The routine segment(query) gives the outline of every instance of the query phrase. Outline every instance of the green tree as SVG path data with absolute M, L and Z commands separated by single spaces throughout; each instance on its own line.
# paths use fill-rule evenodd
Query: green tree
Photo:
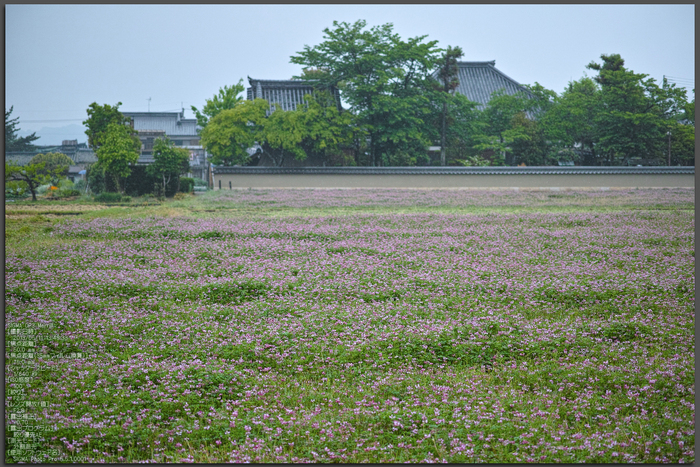
M 670 140 L 671 144 L 670 152 L 671 156 L 669 165 L 695 166 L 695 154 L 694 125 L 676 123 L 670 123 L 667 136 Z
M 41 185 L 47 182 L 50 178 L 50 174 L 45 174 L 45 163 L 30 164 L 25 166 L 21 166 L 11 163 L 5 162 L 5 182 L 21 182 L 25 184 L 32 195 L 32 200 L 36 202 L 36 189 Z
M 44 175 L 51 175 L 51 184 L 58 187 L 59 180 L 67 176 L 68 174 L 69 167 L 74 164 L 73 160 L 63 153 L 47 153 L 45 154 L 37 154 L 30 160 L 30 164 L 37 164 L 42 162 L 46 164 L 43 171 Z
M 458 164 L 481 165 L 488 165 L 491 163 L 480 157 L 479 150 L 474 147 L 483 139 L 486 124 L 481 120 L 477 103 L 471 101 L 461 94 L 454 94 L 448 99 L 447 114 L 446 145 L 446 165 Z
M 599 165 L 595 153 L 598 136 L 597 118 L 603 110 L 601 93 L 599 85 L 592 79 L 588 77 L 584 77 L 577 81 L 570 82 L 562 94 L 556 98 L 553 105 L 547 112 L 542 120 L 546 137 L 557 144 L 560 150 L 573 154 L 574 148 L 581 148 L 584 155 L 578 162 L 584 165 Z
M 478 136 L 475 147 L 480 150 L 490 150 L 495 152 L 495 165 L 512 165 L 513 159 L 511 145 L 516 139 L 526 137 L 522 127 L 513 127 L 513 119 L 517 114 L 526 112 L 529 108 L 528 98 L 523 92 L 512 95 L 507 94 L 503 88 L 492 93 L 488 106 L 480 113 L 480 120 L 483 125 L 484 133 Z
M 437 64 L 441 50 L 436 47 L 436 41 L 423 42 L 426 36 L 415 37 L 404 41 L 394 32 L 391 24 L 365 29 L 367 22 L 360 20 L 352 24 L 334 21 L 333 28 L 324 29 L 324 42 L 314 47 L 305 46 L 303 51 L 291 57 L 291 62 L 320 72 L 307 74 L 305 79 L 322 89 L 338 88 L 358 119 L 356 124 L 366 132 L 369 141 L 370 165 L 376 165 L 383 162 L 391 163 L 391 157 L 407 151 L 415 154 L 424 153 L 430 138 L 427 117 L 431 103 L 426 94 L 431 87 L 430 74 Z
M 214 95 L 212 99 L 207 99 L 203 107 L 201 112 L 194 106 L 190 106 L 197 120 L 197 123 L 202 129 L 206 127 L 209 121 L 223 110 L 232 109 L 243 101 L 243 97 L 239 95 L 245 90 L 242 78 L 237 84 L 230 86 L 225 86 L 219 90 L 218 94 Z
M 632 157 L 655 158 L 663 156 L 663 147 L 671 122 L 686 107 L 685 90 L 670 84 L 665 80 L 660 87 L 649 75 L 635 73 L 624 67 L 624 61 L 619 54 L 606 55 L 601 55 L 602 64 L 592 62 L 586 67 L 599 72 L 595 79 L 601 86 L 602 105 L 604 110 L 598 113 L 596 121 L 599 136 L 598 149 L 606 158 L 606 163 L 610 165 L 617 164 L 626 165 Z
M 448 100 L 448 96 L 453 95 L 455 90 L 459 85 L 457 60 L 463 56 L 463 52 L 461 48 L 448 46 L 438 63 L 438 70 L 437 75 L 438 79 L 442 84 L 443 97 L 441 130 L 441 148 L 440 165 L 445 167 L 446 161 L 447 128 Z
M 513 164 L 524 164 L 530 166 L 539 166 L 550 165 L 556 161 L 550 152 L 550 148 L 541 125 L 539 121 L 529 118 L 525 112 L 519 112 L 511 119 L 511 130 L 507 133 L 508 137 L 511 141 L 512 161 Z
M 95 152 L 104 144 L 108 129 L 111 124 L 118 124 L 128 128 L 128 133 L 132 141 L 132 145 L 136 151 L 140 151 L 141 143 L 137 135 L 137 131 L 132 128 L 130 118 L 124 116 L 119 110 L 120 102 L 113 106 L 106 104 L 100 106 L 95 102 L 90 104 L 87 110 L 88 118 L 82 122 L 87 128 L 85 132 L 88 137 L 88 144 Z
M 154 142 L 153 151 L 154 162 L 148 166 L 147 171 L 150 175 L 157 177 L 162 181 L 162 192 L 165 196 L 167 186 L 172 179 L 177 179 L 178 183 L 176 192 L 179 188 L 179 176 L 189 171 L 189 150 L 177 147 L 167 138 L 159 138 Z
M 5 111 L 5 152 L 22 151 L 28 151 L 34 148 L 33 141 L 34 141 L 40 138 L 33 133 L 24 137 L 18 137 L 17 134 L 19 131 L 19 117 L 9 119 L 13 111 L 13 105 L 10 109 Z
M 305 104 L 300 105 L 293 111 L 284 111 L 278 108 L 265 121 L 262 136 L 264 152 L 274 161 L 277 166 L 281 166 L 289 155 L 298 160 L 305 160 L 310 153 L 328 160 L 331 155 L 338 154 L 342 148 L 350 145 L 353 139 L 353 116 L 348 112 L 340 112 L 331 93 L 323 91 L 317 91 L 312 94 L 304 95 Z
M 129 127 L 119 123 L 110 123 L 105 132 L 100 138 L 100 145 L 96 152 L 96 156 L 98 160 L 98 164 L 104 171 L 107 176 L 112 177 L 118 192 L 122 192 L 120 180 L 126 177 L 130 174 L 130 165 L 135 164 L 139 157 L 139 152 L 135 150 Z
M 230 165 L 243 165 L 249 162 L 250 156 L 246 150 L 262 139 L 262 132 L 264 128 L 266 113 L 269 108 L 268 101 L 261 99 L 256 99 L 252 101 L 245 100 L 233 108 L 223 110 L 211 119 L 201 133 L 201 143 L 211 155 L 213 164 Z

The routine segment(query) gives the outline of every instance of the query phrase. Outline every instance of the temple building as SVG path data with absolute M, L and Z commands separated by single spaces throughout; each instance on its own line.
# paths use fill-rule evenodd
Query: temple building
M 489 103 L 492 93 L 500 89 L 504 89 L 506 94 L 511 95 L 521 92 L 530 95 L 529 91 L 514 80 L 506 75 L 495 67 L 495 60 L 483 62 L 457 62 L 458 68 L 458 76 L 459 84 L 455 91 L 460 94 L 468 98 L 469 100 L 478 104 L 478 109 L 483 110 Z M 432 74 L 433 78 L 438 79 L 437 71 Z
M 304 95 L 313 93 L 315 89 L 314 87 L 302 80 L 265 80 L 255 79 L 248 77 L 250 86 L 247 90 L 247 99 L 252 100 L 259 98 L 267 100 L 270 104 L 270 111 L 266 114 L 269 115 L 273 109 L 273 104 L 277 104 L 278 108 L 285 111 L 296 110 L 296 105 L 304 103 Z M 338 90 L 334 88 L 333 93 L 335 96 L 338 107 L 340 110 L 340 95 Z

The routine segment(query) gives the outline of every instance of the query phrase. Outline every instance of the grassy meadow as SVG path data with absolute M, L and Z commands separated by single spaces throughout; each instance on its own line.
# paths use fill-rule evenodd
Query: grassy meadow
M 103 205 L 84 200 L 5 203 L 6 450 L 18 435 L 8 414 L 23 404 L 43 427 L 30 460 L 41 462 L 131 463 L 314 462 L 493 462 L 690 463 L 695 461 L 694 189 L 643 189 L 597 191 L 316 190 L 250 190 L 210 192 L 176 201 L 135 200 L 117 205 Z M 20 371 L 10 353 L 18 349 L 6 329 L 17 326 L 45 326 L 34 343 L 33 374 L 25 383 L 16 383 Z M 6 451 L 6 463 L 29 460 Z

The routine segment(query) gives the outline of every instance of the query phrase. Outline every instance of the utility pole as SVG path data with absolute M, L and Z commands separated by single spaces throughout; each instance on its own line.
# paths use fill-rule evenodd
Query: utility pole
M 667 133 L 668 137 L 668 166 L 671 166 L 671 132 L 669 129 Z
M 151 99 L 150 97 L 147 99 L 148 103 L 148 111 L 150 114 L 150 103 Z

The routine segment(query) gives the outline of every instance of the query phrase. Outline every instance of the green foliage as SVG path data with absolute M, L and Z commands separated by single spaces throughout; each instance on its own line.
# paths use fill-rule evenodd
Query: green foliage
M 442 90 L 445 94 L 443 103 L 441 133 L 441 147 L 440 166 L 446 166 L 446 154 L 448 114 L 448 96 L 452 96 L 459 83 L 457 60 L 463 56 L 462 48 L 449 46 L 438 62 L 438 78 L 442 85 Z
M 511 146 L 513 164 L 524 164 L 530 166 L 539 166 L 550 165 L 555 162 L 550 156 L 549 148 L 543 131 L 541 125 L 538 121 L 529 119 L 524 113 L 518 113 L 513 118 L 511 122 L 512 128 L 508 134 L 512 141 Z
M 483 136 L 485 124 L 480 117 L 480 113 L 477 109 L 477 104 L 469 100 L 461 94 L 456 94 L 447 98 L 446 161 L 448 165 L 455 163 L 459 164 L 467 160 L 484 160 L 489 166 L 491 162 L 483 158 L 475 147 Z
M 31 143 L 40 138 L 33 133 L 24 137 L 18 137 L 17 134 L 19 131 L 19 117 L 12 119 L 9 119 L 13 111 L 13 105 L 10 109 L 5 111 L 5 152 L 22 151 L 26 151 L 30 150 L 35 146 Z
M 424 118 L 428 111 L 429 101 L 425 95 L 432 86 L 430 75 L 438 61 L 440 49 L 436 47 L 436 41 L 423 42 L 426 36 L 415 37 L 404 41 L 394 32 L 391 23 L 366 29 L 366 21 L 360 20 L 352 24 L 334 21 L 333 28 L 324 29 L 324 42 L 314 47 L 305 46 L 303 51 L 291 57 L 291 62 L 320 72 L 306 74 L 305 79 L 322 88 L 338 87 L 358 119 L 358 126 L 366 132 L 369 139 L 370 166 L 381 162 L 382 155 L 390 163 L 392 156 L 421 147 L 424 155 L 428 130 Z
M 106 190 L 106 183 L 104 170 L 102 166 L 98 163 L 94 163 L 86 166 L 86 174 L 87 186 L 90 191 L 95 194 L 98 194 Z
M 283 111 L 277 108 L 264 123 L 263 138 L 264 142 L 263 147 L 265 152 L 275 161 L 277 166 L 281 166 L 287 156 L 291 155 L 297 160 L 304 160 L 311 154 L 319 155 L 327 160 L 334 154 L 338 154 L 342 147 L 350 145 L 354 137 L 353 116 L 350 112 L 339 112 L 334 99 L 330 92 L 318 91 L 313 94 L 308 94 L 304 97 L 306 105 L 299 105 L 295 111 Z
M 120 191 L 120 179 L 128 176 L 131 170 L 130 165 L 135 164 L 139 157 L 139 153 L 134 148 L 133 142 L 130 132 L 130 128 L 124 125 L 115 123 L 110 123 L 103 137 L 100 139 L 101 145 L 96 153 L 99 165 L 103 168 L 107 177 L 111 177 L 118 191 Z
M 669 122 L 669 126 L 668 131 L 672 134 L 670 135 L 671 143 L 671 156 L 670 165 L 695 166 L 695 152 L 694 129 L 694 125 L 686 125 L 673 122 Z
M 28 188 L 26 183 L 14 181 L 10 181 L 5 183 L 5 197 L 8 199 L 19 199 L 23 198 L 27 196 Z
M 104 192 L 94 196 L 94 200 L 98 202 L 109 203 L 113 203 L 122 201 L 123 197 L 120 193 Z
M 141 143 L 136 135 L 138 134 L 130 125 L 130 119 L 119 112 L 120 101 L 114 107 L 107 104 L 101 106 L 94 102 L 87 109 L 88 118 L 82 122 L 87 128 L 85 133 L 88 137 L 88 144 L 92 149 L 96 151 L 105 143 L 110 125 L 115 124 L 129 127 L 129 133 L 135 150 L 139 151 L 141 147 Z
M 64 154 L 62 153 L 47 153 L 45 154 L 37 154 L 30 160 L 30 164 L 45 163 L 44 170 L 44 174 L 50 176 L 52 184 L 58 186 L 60 178 L 67 176 L 69 167 L 74 164 L 73 160 Z
M 197 120 L 197 123 L 202 129 L 206 127 L 210 119 L 216 116 L 223 110 L 232 109 L 244 100 L 240 94 L 246 90 L 243 84 L 243 78 L 237 84 L 220 88 L 219 93 L 211 99 L 207 99 L 201 113 L 195 106 L 190 106 Z
M 598 75 L 594 78 L 601 86 L 601 98 L 604 111 L 597 114 L 595 120 L 598 131 L 597 151 L 603 155 L 608 164 L 626 165 L 632 157 L 657 158 L 663 155 L 664 138 L 669 126 L 669 121 L 685 110 L 685 106 L 687 102 L 685 90 L 665 81 L 659 86 L 644 74 L 638 74 L 624 67 L 624 61 L 619 54 L 601 55 L 602 64 L 592 62 L 586 67 L 598 71 Z
M 201 143 L 212 155 L 212 163 L 219 165 L 243 165 L 250 161 L 250 157 L 246 150 L 254 145 L 256 141 L 260 141 L 266 115 L 269 108 L 268 101 L 261 99 L 256 99 L 252 101 L 244 101 L 232 108 L 223 110 L 213 117 L 201 133 Z
M 179 191 L 185 193 L 192 193 L 194 190 L 195 183 L 195 179 L 194 178 L 186 177 L 180 177 L 179 182 Z
M 160 180 L 162 184 L 159 189 L 159 193 L 165 194 L 167 190 L 167 186 L 173 178 L 179 183 L 178 177 L 189 170 L 189 153 L 186 149 L 177 147 L 167 138 L 159 138 L 154 142 L 153 151 L 154 162 L 148 166 L 148 173 Z
M 545 133 L 549 140 L 558 142 L 559 148 L 571 150 L 577 146 L 587 151 L 588 156 L 576 161 L 584 165 L 597 165 L 598 161 L 594 160 L 595 144 L 598 138 L 597 133 L 596 116 L 603 111 L 600 89 L 597 83 L 592 78 L 584 77 L 577 81 L 570 82 L 566 90 L 555 99 L 555 103 L 542 119 Z
M 20 166 L 13 163 L 5 162 L 5 183 L 12 182 L 20 182 L 25 185 L 32 195 L 32 200 L 36 201 L 37 188 L 41 185 L 48 182 L 51 178 L 51 174 L 47 174 L 45 170 L 45 163 L 30 164 L 25 166 Z
M 480 120 L 484 129 L 483 134 L 477 136 L 475 148 L 481 150 L 490 150 L 496 152 L 495 165 L 505 164 L 512 165 L 514 161 L 511 144 L 517 140 L 527 139 L 527 133 L 522 125 L 513 125 L 514 121 L 521 122 L 530 106 L 528 96 L 523 93 L 512 95 L 507 94 L 503 88 L 492 94 L 489 104 L 480 114 Z M 514 120 L 518 114 L 522 116 Z

